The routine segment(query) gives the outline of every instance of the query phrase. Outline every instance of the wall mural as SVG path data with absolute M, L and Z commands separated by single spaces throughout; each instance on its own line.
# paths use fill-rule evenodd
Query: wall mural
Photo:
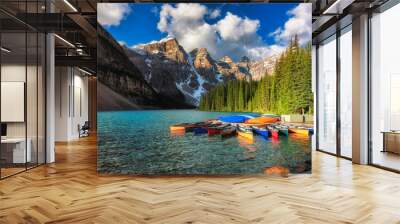
M 313 94 L 311 90 L 311 4 L 197 4 L 191 3 L 159 4 L 98 3 L 98 169 L 99 173 L 143 175 L 242 174 L 277 174 L 285 176 L 292 173 L 311 173 L 311 144 L 313 108 Z

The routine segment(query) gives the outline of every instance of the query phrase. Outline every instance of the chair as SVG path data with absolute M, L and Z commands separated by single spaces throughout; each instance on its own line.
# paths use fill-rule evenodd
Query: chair
M 90 126 L 89 121 L 85 121 L 84 125 L 81 127 L 82 126 L 78 125 L 79 138 L 84 137 L 85 137 L 89 136 L 89 132 Z

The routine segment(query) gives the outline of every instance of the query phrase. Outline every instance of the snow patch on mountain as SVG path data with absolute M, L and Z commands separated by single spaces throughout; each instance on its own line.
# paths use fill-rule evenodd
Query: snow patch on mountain
M 194 62 L 192 56 L 189 54 L 187 54 L 188 60 L 191 67 L 191 71 L 193 71 L 196 76 L 196 79 L 199 85 L 197 89 L 194 92 L 192 96 L 197 100 L 197 102 L 196 106 L 198 106 L 200 102 L 200 99 L 202 95 L 206 90 L 204 89 L 203 85 L 205 82 L 205 81 L 197 71 L 194 66 Z
M 197 100 L 199 104 L 200 100 L 200 99 L 202 95 L 206 90 L 204 89 L 203 85 L 205 82 L 205 81 L 196 71 L 197 81 L 199 84 L 199 86 L 195 91 L 193 95 Z
M 147 66 L 150 67 L 151 67 L 152 60 L 148 58 L 146 58 L 145 61 Z
M 146 56 L 147 54 L 147 52 L 143 49 L 135 46 L 131 48 L 133 51 L 142 56 Z
M 184 88 L 189 86 L 190 78 L 186 79 L 187 80 L 177 83 L 177 82 L 175 83 L 176 87 L 180 90 L 182 94 L 184 94 L 186 101 L 191 103 L 192 104 L 197 106 L 199 104 L 199 100 L 195 98 L 194 97 L 193 95 Z
M 174 39 L 174 37 L 168 36 L 159 40 L 154 40 L 147 43 L 139 44 L 135 45 L 130 49 L 143 49 L 144 46 L 148 45 L 161 43 L 169 41 Z

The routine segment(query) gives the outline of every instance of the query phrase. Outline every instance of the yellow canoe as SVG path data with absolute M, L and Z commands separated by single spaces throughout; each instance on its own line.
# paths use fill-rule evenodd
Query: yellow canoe
M 307 135 L 307 136 L 309 135 L 309 131 L 308 129 L 298 128 L 289 128 L 289 132 L 303 135 Z
M 249 139 L 253 139 L 253 137 L 254 137 L 252 132 L 247 132 L 237 131 L 237 134 L 242 137 Z
M 256 117 L 258 118 L 253 118 L 246 121 L 245 123 L 248 124 L 268 124 L 278 122 L 280 119 L 276 117 Z

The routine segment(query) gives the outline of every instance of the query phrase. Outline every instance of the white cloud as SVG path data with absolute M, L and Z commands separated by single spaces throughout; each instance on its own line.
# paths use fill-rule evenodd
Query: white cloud
M 258 59 L 282 52 L 285 46 L 275 45 L 267 46 L 257 32 L 260 28 L 260 21 L 245 17 L 241 17 L 228 11 L 225 16 L 212 25 L 205 20 L 206 17 L 210 18 L 213 16 L 220 16 L 221 11 L 209 10 L 204 5 L 193 3 L 187 4 L 181 3 L 174 6 L 165 3 L 161 8 L 160 15 L 160 19 L 157 26 L 160 31 L 167 33 L 168 36 L 175 37 L 185 50 L 189 52 L 196 48 L 206 47 L 213 58 L 218 59 L 227 55 L 235 60 L 239 60 L 243 56 L 247 56 L 253 59 Z
M 204 16 L 207 12 L 207 8 L 204 6 L 199 4 L 189 3 L 190 4 L 179 3 L 174 7 L 168 4 L 164 4 L 161 9 L 160 14 L 160 20 L 157 26 L 160 31 L 165 32 L 171 32 L 175 30 L 181 28 L 177 25 L 182 25 L 182 29 L 189 30 L 193 25 L 193 28 L 196 28 L 204 23 Z
M 232 40 L 237 41 L 247 37 L 257 35 L 256 33 L 259 27 L 259 21 L 257 20 L 252 20 L 247 18 L 242 18 L 229 12 L 228 12 L 226 16 L 216 24 L 216 26 L 217 30 L 222 38 L 222 39 L 227 40 Z
M 209 17 L 210 19 L 214 19 L 218 18 L 221 14 L 221 11 L 218 9 L 216 9 L 214 10 L 209 13 Z
M 97 19 L 100 24 L 104 26 L 118 26 L 123 19 L 131 12 L 131 9 L 127 3 L 98 3 L 97 6 L 98 15 L 97 13 Z
M 311 13 L 311 3 L 304 3 L 297 6 L 297 7 L 289 11 L 288 13 L 291 17 L 285 24 L 283 28 L 279 28 L 269 35 L 276 37 L 274 38 L 278 41 L 281 41 L 286 43 L 297 34 L 299 38 L 299 43 L 302 44 L 309 42 L 311 39 L 312 28 Z
M 213 27 L 209 24 L 205 22 L 204 18 L 208 12 L 206 7 L 202 5 L 193 3 L 187 4 L 180 3 L 174 7 L 168 4 L 163 5 L 160 12 L 160 19 L 157 25 L 158 29 L 162 32 L 166 32 L 170 37 L 175 37 L 184 48 L 189 52 L 196 48 L 204 47 L 210 50 L 210 53 L 215 53 L 215 45 L 217 36 L 216 35 Z

